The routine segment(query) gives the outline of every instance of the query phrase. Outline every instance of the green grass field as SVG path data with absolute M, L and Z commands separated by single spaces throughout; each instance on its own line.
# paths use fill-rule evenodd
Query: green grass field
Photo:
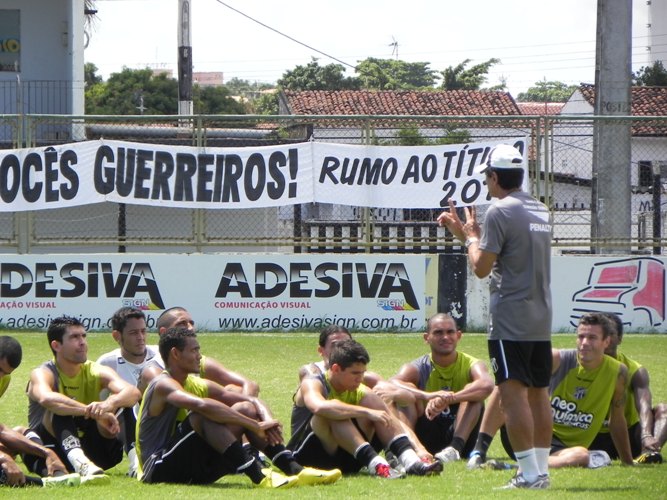
M 363 475 L 346 477 L 334 485 L 275 491 L 254 490 L 245 476 L 228 476 L 209 486 L 145 485 L 124 476 L 128 465 L 125 461 L 110 471 L 113 483 L 109 486 L 84 486 L 77 489 L 48 489 L 27 488 L 12 490 L 13 498 L 66 498 L 84 496 L 88 499 L 219 498 L 277 497 L 294 498 L 379 498 L 383 497 L 424 498 L 458 497 L 469 498 L 505 498 L 511 495 L 538 495 L 544 498 L 639 498 L 648 499 L 667 498 L 667 464 L 626 468 L 618 462 L 604 469 L 564 469 L 552 471 L 552 488 L 547 491 L 530 492 L 494 491 L 505 483 L 513 473 L 481 470 L 467 472 L 464 461 L 448 466 L 441 476 L 425 478 L 413 477 L 396 481 L 385 481 Z M 262 396 L 288 431 L 292 394 L 297 382 L 297 369 L 301 365 L 316 358 L 317 334 L 199 334 L 202 352 L 220 360 L 230 368 L 240 372 L 260 383 Z M 21 341 L 24 351 L 23 363 L 13 374 L 11 387 L 0 401 L 0 421 L 9 425 L 26 425 L 27 401 L 24 390 L 31 369 L 50 357 L 45 333 L 16 332 L 11 334 Z M 359 334 L 354 337 L 366 346 L 371 356 L 370 369 L 386 377 L 395 373 L 402 364 L 424 353 L 425 347 L 419 334 Z M 627 334 L 621 349 L 641 362 L 650 372 L 654 401 L 667 401 L 667 335 L 637 335 Z M 485 335 L 467 333 L 459 346 L 460 350 L 487 360 Z M 96 359 L 101 354 L 116 347 L 110 334 L 90 333 L 89 338 L 89 359 Z M 574 347 L 574 334 L 554 336 L 554 347 Z M 505 454 L 497 438 L 490 451 L 490 457 L 503 458 Z M 156 343 L 158 338 L 153 333 L 149 342 Z M 4 488 L 0 495 L 10 493 Z

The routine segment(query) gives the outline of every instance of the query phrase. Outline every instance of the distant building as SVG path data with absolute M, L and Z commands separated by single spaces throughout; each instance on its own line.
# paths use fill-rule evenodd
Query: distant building
M 152 75 L 153 77 L 157 77 L 161 75 L 165 75 L 168 79 L 172 79 L 174 78 L 172 69 L 162 68 L 155 68 L 150 71 L 152 71 Z
M 554 239 L 566 238 L 573 233 L 587 231 L 591 223 L 591 193 L 592 185 L 594 129 L 593 121 L 580 118 L 594 115 L 595 95 L 595 85 L 581 84 L 565 104 L 560 113 L 564 117 L 554 121 L 550 150 L 549 173 L 555 181 L 550 205 L 555 211 Z M 652 227 L 650 222 L 654 211 L 653 200 L 654 166 L 661 174 L 663 184 L 667 181 L 667 124 L 664 119 L 667 114 L 667 87 L 634 86 L 631 90 L 631 115 L 642 119 L 633 122 L 631 129 L 631 160 L 628 166 L 632 191 L 631 208 L 633 232 L 643 237 L 651 234 Z M 625 179 L 625 175 L 619 173 L 619 179 Z M 656 116 L 655 121 L 645 119 Z
M 193 83 L 197 84 L 201 87 L 211 87 L 220 86 L 224 84 L 223 72 L 193 72 Z
M 0 4 L 0 101 L 0 114 L 61 114 L 84 115 L 84 0 L 3 0 Z M 40 142 L 80 139 L 75 135 L 81 132 L 81 127 L 47 125 L 35 130 L 32 137 Z M 12 132 L 8 125 L 0 126 L 0 145 L 12 141 Z
M 534 115 L 538 116 L 549 115 L 556 115 L 560 113 L 565 103 L 553 102 L 516 102 L 522 114 L 527 115 Z

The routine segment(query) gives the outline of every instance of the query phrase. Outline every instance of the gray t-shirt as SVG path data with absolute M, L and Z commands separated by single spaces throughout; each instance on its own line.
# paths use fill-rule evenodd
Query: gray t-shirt
M 491 271 L 490 298 L 489 338 L 520 341 L 548 341 L 551 337 L 552 309 L 550 286 L 552 221 L 547 207 L 524 192 L 516 191 L 499 200 L 488 209 L 485 219 L 480 244 L 480 249 L 497 254 L 497 258 Z

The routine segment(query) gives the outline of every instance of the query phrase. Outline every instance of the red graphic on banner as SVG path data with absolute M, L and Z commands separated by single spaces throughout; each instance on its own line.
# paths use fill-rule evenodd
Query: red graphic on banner
M 582 314 L 595 311 L 616 313 L 626 326 L 631 324 L 638 314 L 645 314 L 648 325 L 654 327 L 662 324 L 665 319 L 665 276 L 666 272 L 664 264 L 661 260 L 649 257 L 640 257 L 595 263 L 592 267 L 586 287 L 574 293 L 572 298 L 573 308 L 570 322 L 575 327 Z

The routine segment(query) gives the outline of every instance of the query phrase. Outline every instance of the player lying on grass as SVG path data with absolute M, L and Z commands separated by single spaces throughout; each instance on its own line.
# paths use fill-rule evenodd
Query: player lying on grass
M 254 400 L 240 393 L 226 390 L 220 384 L 191 375 L 198 373 L 201 359 L 200 349 L 195 332 L 187 328 L 168 329 L 160 338 L 159 349 L 167 369 L 151 381 L 144 394 L 138 419 L 137 434 L 137 447 L 139 459 L 139 479 L 147 483 L 166 483 L 203 484 L 211 483 L 227 474 L 244 473 L 260 488 L 274 488 L 305 484 L 322 484 L 334 482 L 342 475 L 338 470 L 323 471 L 299 465 L 284 445 L 280 423 L 266 416 L 259 418 L 260 406 L 256 405 Z M 281 474 L 266 468 L 241 445 L 241 437 L 245 435 L 252 445 L 271 456 L 273 464 L 286 474 Z
M 301 463 L 325 469 L 335 467 L 345 472 L 357 472 L 365 465 L 371 474 L 384 478 L 402 477 L 401 473 L 391 468 L 385 458 L 377 454 L 383 447 L 398 458 L 408 474 L 421 475 L 435 474 L 443 469 L 439 462 L 426 463 L 421 461 L 408 437 L 402 433 L 401 423 L 392 414 L 381 398 L 362 383 L 370 359 L 365 347 L 352 339 L 339 341 L 333 345 L 329 359 L 329 368 L 323 373 L 303 377 L 294 400 L 295 405 L 309 410 L 300 414 L 302 421 L 297 424 L 298 430 L 292 437 L 287 447 L 294 451 L 295 458 Z
M 65 466 L 53 450 L 47 448 L 39 443 L 31 441 L 21 433 L 0 423 L 0 484 L 14 487 L 30 485 L 43 486 L 72 486 L 80 484 L 80 476 L 76 474 L 68 474 Z M 0 338 L 0 398 L 4 395 L 11 381 L 11 374 L 20 364 L 22 360 L 22 349 L 20 343 L 12 337 L 4 336 Z M 45 477 L 25 476 L 15 459 L 17 454 L 23 454 L 33 456 L 43 460 L 45 468 L 42 472 Z

